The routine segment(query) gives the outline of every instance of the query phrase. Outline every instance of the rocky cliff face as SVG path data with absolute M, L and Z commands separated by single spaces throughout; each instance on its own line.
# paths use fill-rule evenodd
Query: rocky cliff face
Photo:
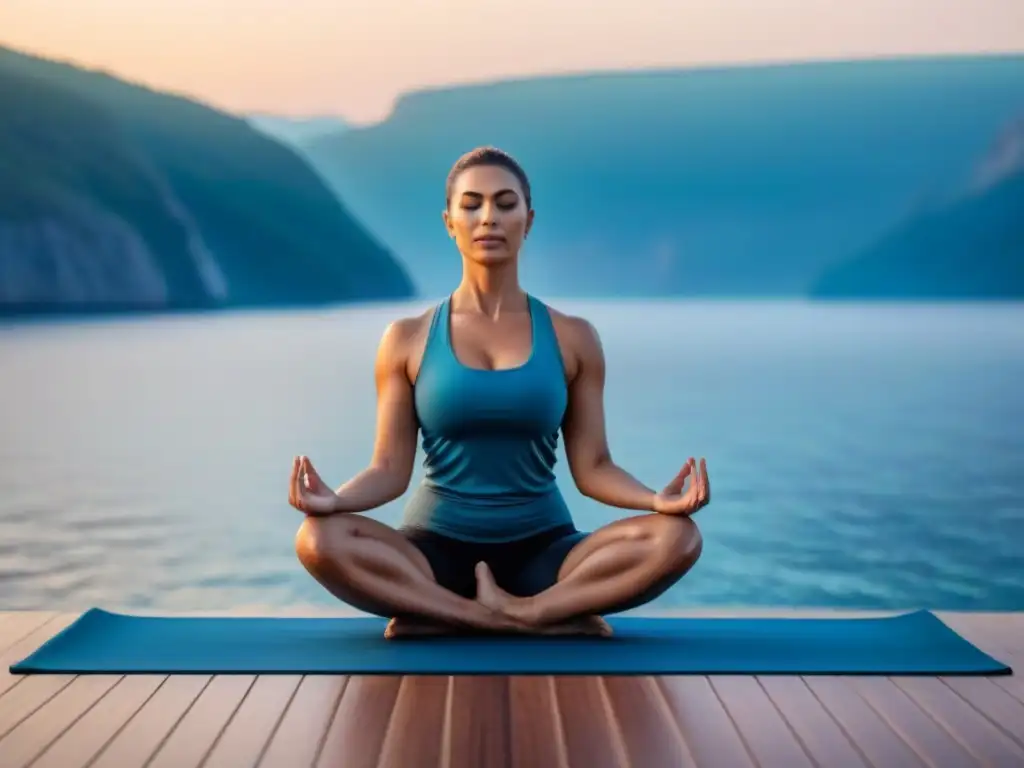
M 53 304 L 134 304 L 150 307 L 159 307 L 169 303 L 172 297 L 158 257 L 134 228 L 125 220 L 82 199 L 70 201 L 60 210 L 27 219 L 0 221 L 0 304 L 27 307 Z
M 106 76 L 0 49 L 0 313 L 93 311 L 109 309 L 160 309 L 321 303 L 411 296 L 413 285 L 397 261 L 365 232 L 299 156 L 243 121 L 189 101 L 136 87 Z

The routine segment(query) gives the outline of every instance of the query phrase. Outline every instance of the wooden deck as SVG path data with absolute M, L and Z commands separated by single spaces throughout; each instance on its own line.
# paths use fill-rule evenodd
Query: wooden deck
M 507 677 L 46 675 L 14 676 L 6 668 L 77 617 L 73 614 L 0 612 L 0 768 L 227 768 L 316 766 L 430 768 L 662 767 L 707 766 L 711 768 L 879 766 L 884 768 L 993 766 L 1024 767 L 1024 678 L 1020 675 L 987 678 L 785 677 Z M 944 621 L 980 647 L 1019 670 L 1024 668 L 1024 614 L 938 613 Z M 743 616 L 781 612 L 747 611 Z

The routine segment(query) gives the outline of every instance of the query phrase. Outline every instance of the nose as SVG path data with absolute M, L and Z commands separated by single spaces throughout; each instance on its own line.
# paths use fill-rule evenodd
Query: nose
M 497 219 L 497 207 L 493 201 L 485 201 L 481 207 L 481 222 L 485 225 L 492 225 L 496 223 Z

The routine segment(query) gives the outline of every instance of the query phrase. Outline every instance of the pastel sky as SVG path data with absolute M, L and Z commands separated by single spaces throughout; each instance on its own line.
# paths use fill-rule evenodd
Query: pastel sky
M 972 52 L 1024 52 L 1024 0 L 1 0 L 0 5 L 0 44 L 106 69 L 152 86 L 192 95 L 235 112 L 267 111 L 287 115 L 338 114 L 361 123 L 384 118 L 399 93 L 429 86 L 491 80 L 510 76 L 645 67 Z

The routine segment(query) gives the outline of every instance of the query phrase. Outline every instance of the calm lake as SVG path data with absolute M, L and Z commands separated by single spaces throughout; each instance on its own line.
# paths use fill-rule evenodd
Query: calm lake
M 868 306 L 773 302 L 551 302 L 561 309 L 586 315 L 601 332 L 608 360 L 607 411 L 612 452 L 619 463 L 650 485 L 664 485 L 690 454 L 707 456 L 715 501 L 696 518 L 706 538 L 703 558 L 691 574 L 653 606 L 814 606 L 991 610 L 1024 609 L 1024 305 Z M 310 312 L 248 313 L 75 323 L 14 324 L 0 329 L 0 609 L 80 610 L 95 605 L 116 609 L 198 610 L 331 606 L 335 603 L 297 564 L 292 541 L 302 516 L 286 503 L 291 456 L 306 452 L 335 486 L 366 466 L 374 430 L 373 356 L 381 333 L 389 319 L 425 307 L 425 303 Z M 625 513 L 583 499 L 572 486 L 562 454 L 561 483 L 581 528 L 593 529 Z M 399 520 L 402 500 L 371 514 L 392 525 Z

